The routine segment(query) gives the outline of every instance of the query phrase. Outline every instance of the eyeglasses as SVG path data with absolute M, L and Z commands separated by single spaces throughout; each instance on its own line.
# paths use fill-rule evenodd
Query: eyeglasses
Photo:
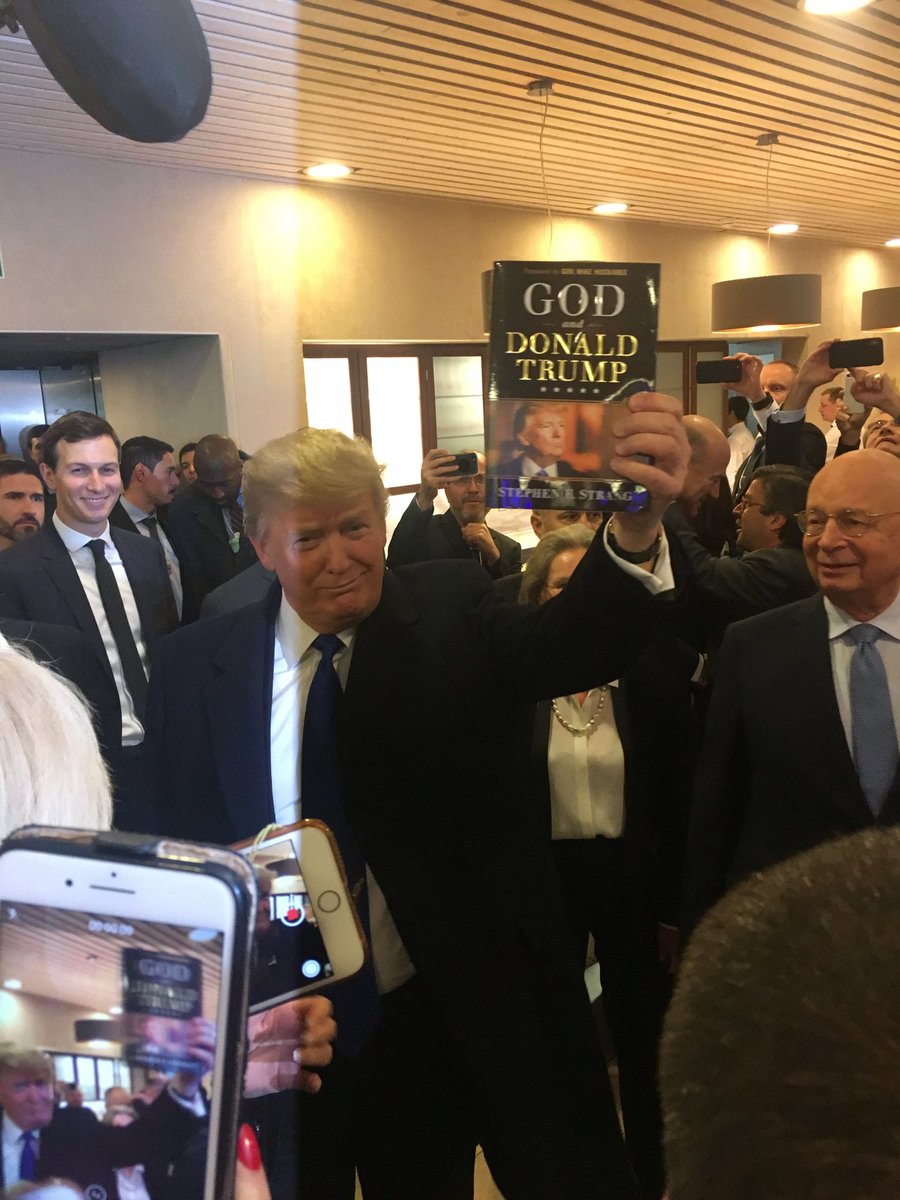
M 736 507 L 741 510 L 747 508 L 758 507 L 765 512 L 769 507 L 763 502 L 757 502 L 743 498 L 742 498 Z
M 866 432 L 869 437 L 874 433 L 886 427 L 900 425 L 900 419 L 891 420 L 887 419 L 882 419 L 870 423 L 866 428 Z
M 795 514 L 798 525 L 807 537 L 818 538 L 823 534 L 828 521 L 833 519 L 841 533 L 848 537 L 859 538 L 876 526 L 878 522 L 889 516 L 900 515 L 897 511 L 878 514 L 867 513 L 861 510 L 849 509 L 836 513 L 825 513 L 820 510 L 810 509 Z

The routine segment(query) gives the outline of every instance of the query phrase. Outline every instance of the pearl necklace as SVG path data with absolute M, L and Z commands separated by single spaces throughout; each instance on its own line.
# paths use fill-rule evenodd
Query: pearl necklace
M 568 732 L 577 737 L 588 737 L 596 727 L 604 708 L 608 688 L 604 685 L 600 689 L 600 696 L 596 710 L 590 721 L 584 726 L 575 726 L 563 718 L 555 698 L 551 702 L 552 710 L 557 720 Z

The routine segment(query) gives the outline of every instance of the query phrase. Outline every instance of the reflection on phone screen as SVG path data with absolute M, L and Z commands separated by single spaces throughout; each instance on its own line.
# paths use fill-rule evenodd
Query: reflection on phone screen
M 301 872 L 297 849 L 290 834 L 283 838 L 252 850 L 250 856 L 256 871 L 259 894 L 255 939 L 255 961 L 250 980 L 250 1006 L 262 1005 L 329 978 L 334 973 Z
M 0 957 L 4 985 L 0 995 L 0 1104 L 3 1110 L 3 1139 L 11 1157 L 3 1178 L 8 1182 L 13 1169 L 21 1180 L 56 1178 L 73 1181 L 93 1200 L 124 1193 L 137 1195 L 138 1175 L 150 1197 L 179 1178 L 193 1181 L 200 1197 L 207 1128 L 208 1098 L 213 1094 L 216 1021 L 222 977 L 223 933 L 208 929 L 6 901 L 0 905 Z

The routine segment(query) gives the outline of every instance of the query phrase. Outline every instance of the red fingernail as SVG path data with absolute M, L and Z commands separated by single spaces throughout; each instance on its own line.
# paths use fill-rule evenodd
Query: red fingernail
M 249 1124 L 243 1123 L 239 1130 L 237 1148 L 237 1156 L 242 1165 L 252 1171 L 260 1170 L 261 1158 L 258 1142 L 253 1128 Z

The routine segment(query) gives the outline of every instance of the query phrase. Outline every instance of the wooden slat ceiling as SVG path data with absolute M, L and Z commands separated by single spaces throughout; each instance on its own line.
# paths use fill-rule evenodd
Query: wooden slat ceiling
M 581 215 L 602 199 L 626 199 L 632 207 L 624 218 L 761 233 L 772 220 L 796 220 L 804 235 L 875 247 L 900 232 L 900 0 L 881 0 L 845 18 L 807 17 L 789 0 L 514 0 L 302 0 L 194 0 L 213 58 L 214 91 L 208 117 L 179 145 L 150 147 L 124 142 L 96 126 L 69 101 L 43 67 L 24 36 L 0 35 L 0 146 L 117 158 L 293 181 L 305 165 L 330 158 L 348 162 L 357 172 L 340 186 L 464 199 L 517 206 Z M 548 101 L 526 94 L 527 82 L 543 76 L 555 83 Z M 779 132 L 766 188 L 768 151 L 755 146 L 758 133 Z

